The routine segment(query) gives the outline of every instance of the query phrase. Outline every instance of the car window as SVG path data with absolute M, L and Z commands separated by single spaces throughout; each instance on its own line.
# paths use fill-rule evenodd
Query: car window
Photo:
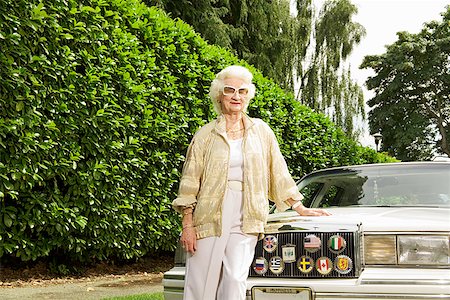
M 300 191 L 304 198 L 302 201 L 305 206 L 310 206 L 316 196 L 321 189 L 323 185 L 322 183 L 318 182 L 312 182 L 312 183 L 306 186 L 302 189 Z
M 327 188 L 326 192 L 323 196 L 321 203 L 322 208 L 323 207 L 338 206 L 342 201 L 344 190 L 344 189 L 338 186 L 332 185 Z
M 341 169 L 337 171 L 319 172 L 300 181 L 299 186 L 300 192 L 305 196 L 304 205 L 311 207 L 354 206 L 450 206 L 450 169 L 448 165 L 441 168 L 411 166 L 410 165 L 397 167 Z

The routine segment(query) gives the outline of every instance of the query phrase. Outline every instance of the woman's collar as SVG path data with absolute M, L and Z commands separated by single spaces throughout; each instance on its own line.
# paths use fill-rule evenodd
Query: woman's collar
M 220 133 L 225 133 L 226 131 L 226 119 L 224 115 L 222 114 L 219 116 L 218 116 L 215 128 Z M 254 121 L 244 112 L 242 112 L 242 118 L 245 130 L 247 130 L 254 125 Z

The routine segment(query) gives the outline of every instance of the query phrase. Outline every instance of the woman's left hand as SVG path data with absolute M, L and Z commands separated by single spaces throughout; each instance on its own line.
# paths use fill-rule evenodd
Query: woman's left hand
M 323 209 L 313 208 L 309 208 L 305 207 L 302 205 L 299 206 L 294 209 L 299 215 L 304 216 L 329 216 L 332 214 L 327 211 Z

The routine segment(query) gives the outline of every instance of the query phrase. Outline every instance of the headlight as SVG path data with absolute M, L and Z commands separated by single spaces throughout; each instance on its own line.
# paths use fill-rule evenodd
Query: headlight
M 419 265 L 450 266 L 450 241 L 449 236 L 440 235 L 366 235 L 364 238 L 364 259 L 366 265 Z
M 364 236 L 364 252 L 365 264 L 397 264 L 396 249 L 396 237 L 388 235 L 375 235 L 371 236 Z
M 438 265 L 447 265 L 450 263 L 449 258 L 449 238 L 446 236 L 398 236 L 398 248 L 399 258 L 398 263 L 404 265 L 402 264 Z

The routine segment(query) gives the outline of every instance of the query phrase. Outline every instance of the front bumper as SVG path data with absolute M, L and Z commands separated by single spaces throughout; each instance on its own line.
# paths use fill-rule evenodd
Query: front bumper
M 249 277 L 247 283 L 247 300 L 253 300 L 251 292 L 253 287 L 303 287 L 311 289 L 312 293 L 312 299 L 322 300 L 341 299 L 366 299 L 450 299 L 450 269 L 418 269 L 378 268 L 366 268 L 361 274 L 359 278 L 347 279 L 319 278 L 311 279 L 307 278 L 297 279 L 273 278 L 261 278 Z M 176 267 L 165 273 L 163 280 L 165 300 L 171 300 L 182 299 L 184 280 L 184 267 Z M 277 299 L 278 294 L 273 294 L 272 299 Z

